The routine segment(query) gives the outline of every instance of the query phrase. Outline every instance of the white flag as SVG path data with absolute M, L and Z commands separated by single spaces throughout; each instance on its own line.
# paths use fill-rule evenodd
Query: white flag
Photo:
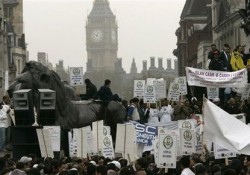
M 237 153 L 250 155 L 250 127 L 245 124 L 239 120 L 235 118 L 205 98 L 204 98 L 203 102 L 204 108 L 204 138 L 210 140 L 219 145 L 225 148 Z

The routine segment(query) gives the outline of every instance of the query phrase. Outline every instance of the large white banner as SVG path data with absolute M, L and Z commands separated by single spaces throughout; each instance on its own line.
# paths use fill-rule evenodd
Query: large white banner
M 225 148 L 237 153 L 243 154 L 250 155 L 250 127 L 226 112 L 208 100 L 204 98 L 203 104 L 204 106 L 204 139 L 210 140 L 214 142 Z
M 247 69 L 243 69 L 238 71 L 233 72 L 215 71 L 211 70 L 199 69 L 194 68 L 186 67 L 186 73 L 187 79 L 189 86 L 193 86 L 210 87 L 245 87 L 245 86 L 247 83 Z
M 146 80 L 134 80 L 134 91 L 133 95 L 134 93 L 133 97 L 135 97 L 142 98 L 144 95 L 145 81 Z
M 83 68 L 81 67 L 70 67 L 70 85 L 72 86 L 76 86 L 83 85 Z

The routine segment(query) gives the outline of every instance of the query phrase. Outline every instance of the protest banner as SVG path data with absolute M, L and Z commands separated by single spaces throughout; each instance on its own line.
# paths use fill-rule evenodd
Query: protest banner
M 214 143 L 214 153 L 215 159 L 219 159 L 226 158 L 236 157 L 236 153 L 220 146 L 219 145 Z
M 210 87 L 245 87 L 245 86 L 247 83 L 247 71 L 248 70 L 244 69 L 237 71 L 232 72 L 218 71 L 209 70 L 192 68 L 190 67 L 186 67 L 186 74 L 189 87 L 190 86 Z
M 60 151 L 61 137 L 60 138 L 61 134 L 61 130 L 60 126 L 43 126 L 44 131 L 45 129 L 49 130 L 51 143 L 52 145 L 52 150 L 55 151 Z
M 145 85 L 144 94 L 144 98 L 143 96 L 144 103 L 155 103 L 156 101 L 156 91 L 154 85 Z
M 49 157 L 53 158 L 54 156 L 54 154 L 52 148 L 51 139 L 49 138 L 51 138 L 49 130 L 40 129 L 36 129 L 37 136 L 38 138 L 39 146 L 41 154 L 41 156 L 47 158 L 45 157 Z
M 194 130 L 186 129 L 180 129 L 180 139 L 181 151 L 181 155 L 191 155 L 191 154 L 196 152 L 195 143 L 195 137 Z
M 70 85 L 72 86 L 76 86 L 83 85 L 83 68 L 81 67 L 70 67 Z
M 102 144 L 103 142 L 102 151 L 103 154 L 102 154 L 105 158 L 109 158 L 111 159 L 115 158 L 114 154 L 113 143 L 111 135 L 107 135 L 103 137 L 103 141 Z
M 101 120 L 99 121 L 93 122 L 92 125 L 92 130 L 93 146 L 93 151 L 94 155 L 96 152 L 98 155 L 101 154 L 102 150 L 103 142 L 102 144 L 103 140 L 103 120 Z
M 136 160 L 137 153 L 136 144 L 136 133 L 135 126 L 131 123 L 128 123 L 124 124 L 117 124 L 116 141 L 115 152 L 117 153 L 121 153 L 123 157 L 124 158 L 126 159 L 131 163 Z
M 219 98 L 219 88 L 211 87 L 207 87 L 207 98 L 211 100 L 213 100 L 217 98 Z
M 133 95 L 134 93 L 133 97 L 143 98 L 144 94 L 145 82 L 145 80 L 134 80 L 134 91 Z
M 174 101 L 179 101 L 180 95 L 180 91 L 179 93 L 180 88 L 178 83 L 171 82 L 169 86 L 168 95 L 168 99 Z
M 154 140 L 157 135 L 157 127 L 144 125 L 139 123 L 133 123 L 135 127 L 136 133 L 136 141 L 138 144 L 151 145 L 152 145 L 152 140 Z
M 162 168 L 176 168 L 176 157 L 177 140 L 176 135 L 164 134 L 160 134 L 158 135 L 159 139 L 159 149 L 158 151 L 159 159 L 157 167 Z
M 179 94 L 182 95 L 186 95 L 187 93 L 187 83 L 186 76 L 181 76 L 183 77 L 179 77 L 175 78 L 174 83 L 178 83 L 179 85 Z
M 166 81 L 164 80 L 155 80 L 153 83 L 154 86 L 156 91 L 156 100 L 160 101 L 158 100 L 165 98 L 166 98 Z

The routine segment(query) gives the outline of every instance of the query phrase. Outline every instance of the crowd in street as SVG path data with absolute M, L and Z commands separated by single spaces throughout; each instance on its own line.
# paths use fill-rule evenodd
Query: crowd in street
M 8 154 L 0 158 L 0 175 L 24 175 L 28 174 L 33 175 L 45 175 L 49 174 L 64 175 L 162 175 L 166 174 L 183 175 L 205 175 L 209 174 L 214 175 L 243 175 L 250 174 L 250 156 L 244 155 L 239 155 L 235 158 L 231 158 L 228 160 L 221 159 L 215 160 L 213 154 L 213 147 L 210 151 L 204 144 L 204 150 L 202 155 L 196 154 L 179 157 L 176 169 L 157 168 L 153 154 L 149 151 L 143 153 L 143 155 L 134 162 L 130 162 L 123 158 L 119 157 L 113 160 L 99 156 L 93 156 L 88 158 L 64 157 L 59 159 L 53 158 L 41 158 L 33 154 L 25 155 L 18 160 L 14 159 Z M 117 94 L 113 94 L 110 88 L 111 81 L 106 79 L 103 86 L 98 90 L 90 80 L 86 78 L 85 82 L 86 86 L 86 94 L 79 94 L 80 100 L 99 99 L 106 105 L 110 100 L 120 101 L 125 109 L 127 114 L 123 121 L 135 121 L 144 124 L 154 125 L 160 123 L 167 123 L 167 122 L 194 118 L 196 120 L 196 114 L 202 114 L 202 101 L 194 96 L 190 99 L 186 98 L 182 98 L 178 103 L 167 99 L 163 99 L 157 103 L 144 103 L 143 99 L 133 98 L 128 102 L 127 100 L 121 100 Z M 224 49 L 220 52 L 213 43 L 208 56 L 209 62 L 208 66 L 210 70 L 225 71 L 236 71 L 244 68 L 248 68 L 248 74 L 250 70 L 250 53 L 245 55 L 244 46 L 239 45 L 231 52 L 228 44 L 224 44 Z M 240 94 L 231 88 L 220 88 L 218 98 L 210 100 L 215 104 L 230 114 L 236 114 L 245 113 L 246 123 L 250 123 L 250 96 L 247 100 L 241 101 Z M 8 148 L 6 143 L 11 121 L 8 115 L 10 112 L 10 98 L 6 95 L 0 105 L 0 151 L 4 151 Z
M 201 155 L 195 154 L 188 156 L 182 156 L 177 163 L 177 169 L 171 169 L 157 168 L 154 160 L 154 156 L 148 152 L 144 152 L 143 155 L 134 162 L 129 163 L 125 158 L 117 158 L 112 160 L 109 158 L 105 158 L 101 156 L 94 156 L 88 159 L 87 158 L 65 157 L 59 159 L 53 158 L 40 158 L 33 154 L 21 157 L 19 160 L 14 159 L 8 154 L 0 158 L 0 174 L 3 175 L 70 175 L 180 175 L 228 175 L 246 175 L 250 174 L 250 157 L 245 155 L 241 155 L 236 158 L 230 159 L 228 164 L 226 164 L 224 159 L 215 160 L 207 151 L 207 159 L 203 159 Z

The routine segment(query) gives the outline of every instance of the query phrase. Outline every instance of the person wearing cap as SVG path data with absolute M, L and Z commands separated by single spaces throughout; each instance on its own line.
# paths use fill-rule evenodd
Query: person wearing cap
M 244 64 L 242 52 L 243 48 L 243 46 L 239 45 L 234 49 L 234 50 L 231 55 L 231 59 L 230 63 L 233 71 L 237 71 L 245 68 L 246 66 Z
M 222 63 L 220 57 L 220 52 L 217 48 L 215 44 L 212 44 L 211 47 L 211 49 L 209 53 L 208 52 L 209 67 L 208 65 L 209 70 L 221 70 L 222 68 Z
M 25 170 L 27 170 L 33 167 L 32 162 L 32 158 L 30 157 L 24 156 L 20 158 L 19 162 L 22 162 L 25 166 Z

